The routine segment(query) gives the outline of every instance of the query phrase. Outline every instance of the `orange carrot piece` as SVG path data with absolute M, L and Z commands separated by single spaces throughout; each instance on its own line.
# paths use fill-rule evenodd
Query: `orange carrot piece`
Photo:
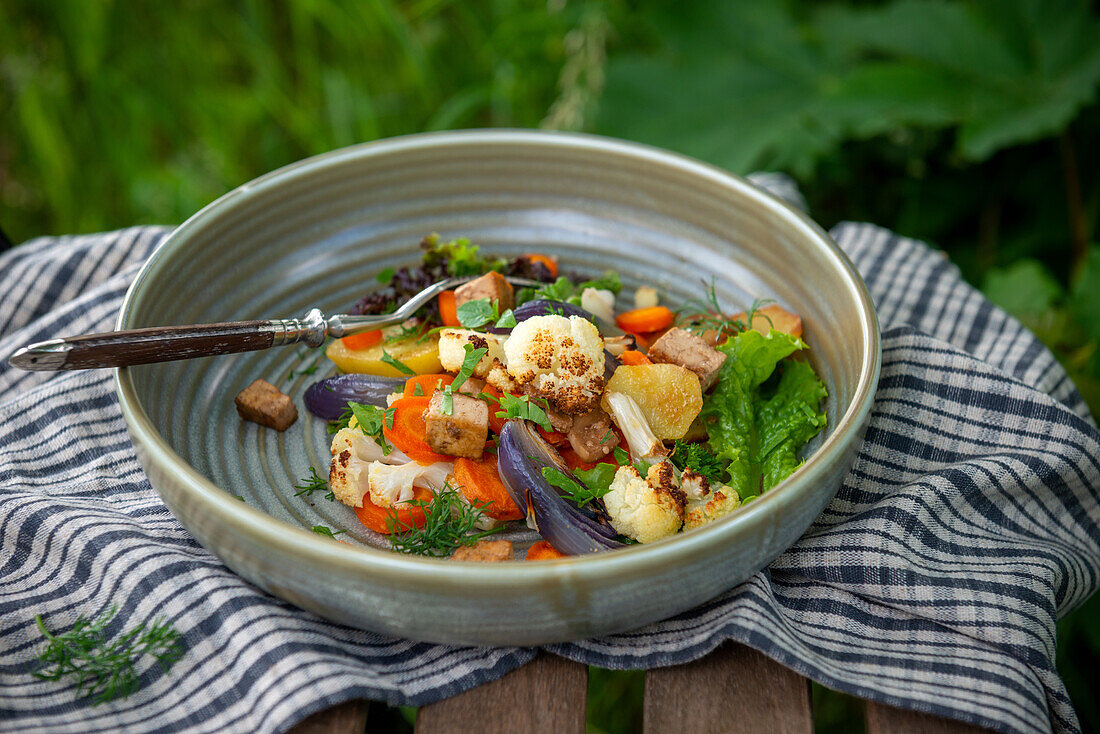
M 445 373 L 439 373 L 435 374 L 428 374 L 411 377 L 405 383 L 403 397 L 415 397 L 426 396 L 430 398 L 433 391 L 442 389 L 453 382 L 455 376 Z M 415 389 L 418 384 L 421 389 L 421 395 L 415 395 Z
M 551 276 L 556 278 L 558 274 L 559 270 L 557 261 L 545 255 L 535 253 L 532 253 L 522 256 L 526 259 L 534 262 L 543 264 L 549 271 Z
M 341 338 L 341 340 L 344 346 L 351 350 L 363 350 L 375 345 L 382 341 L 383 335 L 381 330 L 374 330 Z
M 383 434 L 393 445 L 411 458 L 423 464 L 452 461 L 454 457 L 436 453 L 425 441 L 426 427 L 423 415 L 430 401 L 430 396 L 416 396 L 414 397 L 403 397 L 397 400 L 390 406 L 392 410 L 392 428 L 389 420 L 383 420 Z
M 619 356 L 619 360 L 622 364 L 630 366 L 645 365 L 652 364 L 652 361 L 644 354 L 639 351 L 632 349 L 628 349 Z
M 441 319 L 444 326 L 453 327 L 461 327 L 461 323 L 457 316 L 457 308 L 456 295 L 454 291 L 442 291 L 438 297 L 438 303 Z
M 616 322 L 619 327 L 626 331 L 634 333 L 649 333 L 668 328 L 673 322 L 675 314 L 666 306 L 654 306 L 628 311 L 616 317 Z
M 459 457 L 454 460 L 454 474 L 462 493 L 471 504 L 482 508 L 486 515 L 497 520 L 506 521 L 522 519 L 524 514 L 513 500 L 499 475 L 496 455 L 486 453 L 479 461 Z
M 422 506 L 403 503 L 399 503 L 393 508 L 382 507 L 371 502 L 368 494 L 363 500 L 363 506 L 354 508 L 357 517 L 361 523 L 370 529 L 382 534 L 391 534 L 395 530 L 399 533 L 411 527 L 422 528 L 427 520 Z M 434 495 L 430 490 L 420 487 L 414 487 L 414 500 L 430 501 Z M 397 526 L 391 530 L 390 520 L 396 513 Z
M 560 552 L 547 542 L 543 540 L 535 543 L 528 549 L 525 559 L 527 561 L 551 560 L 568 557 L 567 555 Z

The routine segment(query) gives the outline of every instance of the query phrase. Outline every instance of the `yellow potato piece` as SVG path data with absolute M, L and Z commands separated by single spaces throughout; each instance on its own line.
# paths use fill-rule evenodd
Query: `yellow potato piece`
M 635 400 L 655 435 L 662 440 L 682 438 L 700 412 L 703 404 L 699 378 L 692 372 L 678 365 L 668 364 L 622 365 L 618 367 L 607 385 L 607 390 L 619 392 L 629 396 Z
M 430 374 L 443 372 L 439 358 L 438 339 L 434 334 L 430 339 L 418 344 L 415 339 L 387 344 L 377 344 L 365 349 L 355 350 L 347 348 L 340 339 L 336 339 L 326 348 L 326 354 L 342 372 L 397 377 L 408 376 L 395 367 L 383 361 L 383 350 L 418 374 Z

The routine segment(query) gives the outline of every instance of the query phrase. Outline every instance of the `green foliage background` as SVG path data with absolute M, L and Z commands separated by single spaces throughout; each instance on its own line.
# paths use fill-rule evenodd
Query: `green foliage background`
M 510 126 L 584 130 L 629 138 L 685 152 L 740 173 L 761 169 L 785 170 L 797 178 L 817 219 L 828 227 L 842 219 L 869 220 L 942 247 L 972 282 L 1033 329 L 1059 356 L 1096 412 L 1100 412 L 1100 249 L 1095 244 L 1100 195 L 1100 104 L 1100 17 L 1089 3 L 1077 0 L 891 0 L 887 2 L 580 0 L 336 0 L 127 2 L 104 0 L 9 0 L 0 6 L 0 226 L 17 242 L 37 235 L 95 231 L 143 223 L 177 223 L 222 193 L 264 172 L 312 154 L 383 136 L 457 127 Z M 1059 664 L 1086 728 L 1100 729 L 1100 713 L 1085 680 L 1100 660 L 1100 604 L 1095 597 L 1060 623 Z M 639 718 L 640 676 L 599 672 L 592 675 L 591 731 L 630 731 Z M 846 698 L 820 690 L 814 695 L 821 730 L 849 731 L 858 707 Z

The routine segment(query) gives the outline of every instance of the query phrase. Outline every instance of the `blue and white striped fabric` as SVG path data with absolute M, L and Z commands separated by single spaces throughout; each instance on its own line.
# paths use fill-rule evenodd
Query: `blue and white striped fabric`
M 867 279 L 885 328 L 882 381 L 862 451 L 833 503 L 799 542 L 753 579 L 691 612 L 632 633 L 548 647 L 571 659 L 611 668 L 644 668 L 685 662 L 702 656 L 727 639 L 743 641 L 822 684 L 866 698 L 961 719 L 1005 732 L 1077 731 L 1078 721 L 1054 666 L 1055 621 L 1096 589 L 1100 572 L 1100 437 L 1080 396 L 1054 359 L 1028 332 L 964 283 L 948 260 L 922 244 L 870 225 L 844 224 L 832 232 Z M 107 371 L 49 374 L 16 372 L 3 364 L 0 375 L 0 729 L 19 732 L 180 731 L 281 731 L 313 712 L 355 697 L 422 705 L 496 678 L 534 657 L 532 649 L 452 647 L 411 642 L 332 625 L 258 590 L 232 573 L 179 526 L 147 482 L 133 454 Z M 137 228 L 102 235 L 37 239 L 0 256 L 0 354 L 54 335 L 108 330 L 135 270 L 166 233 L 164 228 Z M 141 667 L 142 688 L 130 698 L 93 707 L 63 684 L 38 680 L 29 673 L 43 641 L 33 619 L 40 613 L 50 629 L 67 629 L 79 615 L 94 616 L 115 603 L 120 607 L 111 632 L 162 616 L 182 632 L 187 653 L 166 676 L 153 664 Z

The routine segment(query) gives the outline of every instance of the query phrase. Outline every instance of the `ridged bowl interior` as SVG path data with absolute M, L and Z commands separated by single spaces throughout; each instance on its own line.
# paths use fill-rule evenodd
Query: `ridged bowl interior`
M 402 556 L 374 548 L 380 539 L 357 522 L 351 510 L 321 497 L 296 497 L 294 486 L 313 467 L 325 475 L 329 459 L 326 426 L 303 409 L 302 394 L 309 383 L 333 370 L 322 354 L 295 347 L 120 370 L 118 380 L 122 405 L 142 463 L 170 508 L 202 543 L 240 573 L 269 591 L 331 619 L 379 631 L 438 641 L 534 644 L 631 628 L 693 606 L 747 578 L 797 538 L 830 499 L 848 466 L 878 378 L 878 333 L 870 298 L 847 259 L 814 223 L 750 184 L 695 161 L 648 148 L 589 136 L 507 131 L 475 131 L 400 138 L 336 151 L 274 172 L 226 195 L 181 226 L 151 258 L 130 291 L 120 316 L 119 328 L 298 316 L 314 305 L 329 313 L 344 312 L 370 288 L 379 269 L 417 263 L 417 244 L 426 233 L 469 237 L 486 251 L 508 256 L 535 251 L 558 256 L 563 270 L 596 275 L 609 268 L 622 274 L 625 299 L 640 284 L 654 285 L 667 305 L 703 298 L 710 282 L 730 310 L 746 308 L 756 297 L 772 298 L 802 316 L 813 363 L 829 388 L 827 432 L 812 445 L 809 460 L 794 476 L 734 517 L 684 537 L 614 553 L 541 564 L 462 564 Z M 300 419 L 283 434 L 238 419 L 233 395 L 260 376 L 294 397 Z M 346 530 L 339 544 L 308 531 L 315 524 Z M 678 579 L 667 594 L 646 593 L 660 579 Z

